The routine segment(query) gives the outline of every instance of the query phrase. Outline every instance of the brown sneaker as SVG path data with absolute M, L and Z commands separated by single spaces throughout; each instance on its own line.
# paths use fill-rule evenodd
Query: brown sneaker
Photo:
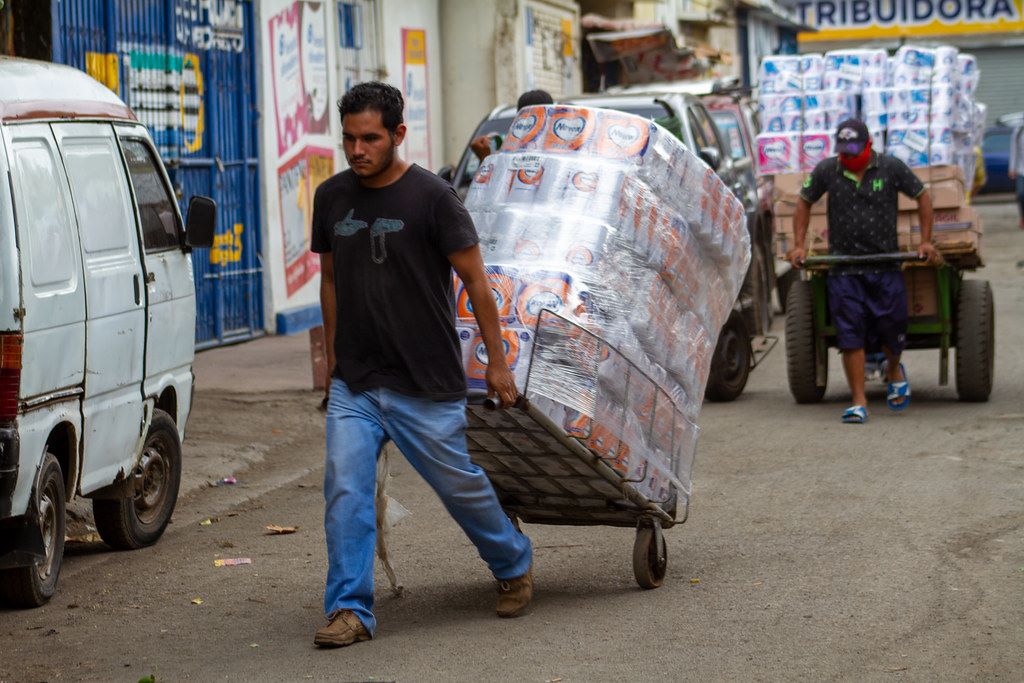
M 499 596 L 497 604 L 497 613 L 500 618 L 513 618 L 522 615 L 532 599 L 533 589 L 532 563 L 526 573 L 519 577 L 507 580 L 499 580 L 498 585 Z
M 329 624 L 321 628 L 316 632 L 314 640 L 315 645 L 322 648 L 334 648 L 347 646 L 357 642 L 369 640 L 371 636 L 359 618 L 350 610 L 338 610 L 330 620 Z

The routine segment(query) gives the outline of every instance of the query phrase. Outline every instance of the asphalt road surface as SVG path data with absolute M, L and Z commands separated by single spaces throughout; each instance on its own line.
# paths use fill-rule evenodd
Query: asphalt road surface
M 482 563 L 430 491 L 401 458 L 394 458 L 391 494 L 413 513 L 392 531 L 391 551 L 405 594 L 395 598 L 378 572 L 378 638 L 343 650 L 317 651 L 312 636 L 321 623 L 325 555 L 322 528 L 322 426 L 317 395 L 299 389 L 309 383 L 305 338 L 264 340 L 200 355 L 200 384 L 186 442 L 184 491 L 172 524 L 155 548 L 113 553 L 99 543 L 74 544 L 68 551 L 58 593 L 46 607 L 29 611 L 0 610 L 0 681 L 75 680 L 270 680 L 415 681 L 440 680 L 593 681 L 616 680 L 1020 680 L 1024 666 L 1024 281 L 1024 240 L 1011 205 L 985 206 L 987 268 L 969 276 L 991 280 L 997 308 L 997 384 L 988 404 L 959 404 L 954 387 L 938 386 L 938 351 L 910 352 L 906 358 L 914 402 L 902 415 L 885 410 L 882 385 L 872 387 L 869 424 L 842 425 L 838 415 L 849 402 L 837 357 L 833 357 L 825 402 L 798 407 L 789 396 L 781 347 L 755 371 L 745 394 L 734 403 L 705 405 L 689 522 L 666 531 L 670 564 L 663 588 L 638 590 L 631 573 L 632 530 L 525 525 L 536 547 L 534 608 L 520 620 L 499 620 L 494 614 L 495 587 Z M 299 527 L 290 535 L 265 535 L 269 524 Z M 215 567 L 215 559 L 251 558 L 251 565 Z M 217 487 L 204 485 L 234 472 L 239 484 Z

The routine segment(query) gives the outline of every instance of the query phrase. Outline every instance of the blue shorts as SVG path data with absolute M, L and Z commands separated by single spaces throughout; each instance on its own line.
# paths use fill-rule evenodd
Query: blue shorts
M 832 319 L 837 331 L 837 346 L 842 350 L 865 349 L 869 351 L 877 351 L 884 347 L 894 354 L 899 354 L 905 349 L 908 320 L 907 295 L 903 276 L 901 271 L 849 274 L 830 274 L 827 280 L 828 302 Z

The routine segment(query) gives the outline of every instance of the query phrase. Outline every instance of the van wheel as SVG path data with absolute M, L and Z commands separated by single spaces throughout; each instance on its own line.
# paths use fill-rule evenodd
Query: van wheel
M 705 395 L 708 400 L 715 402 L 726 402 L 734 400 L 743 393 L 751 369 L 752 361 L 751 339 L 741 316 L 734 311 L 721 331 L 713 356 Z
M 145 442 L 141 458 L 132 475 L 134 480 L 127 496 L 119 499 L 97 499 L 92 502 L 97 531 L 106 543 L 115 549 L 135 549 L 151 545 L 159 539 L 169 522 L 175 506 L 180 483 L 181 469 L 181 446 L 175 423 L 166 412 L 156 409 Z
M 44 456 L 35 490 L 34 507 L 38 515 L 44 550 L 44 561 L 32 566 L 0 570 L 0 600 L 14 607 L 31 608 L 45 604 L 55 592 L 62 563 L 66 528 L 66 503 L 64 478 L 59 463 L 48 450 Z

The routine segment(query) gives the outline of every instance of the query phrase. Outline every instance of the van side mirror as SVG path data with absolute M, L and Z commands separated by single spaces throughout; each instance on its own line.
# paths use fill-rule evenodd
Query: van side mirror
M 720 151 L 713 147 L 704 147 L 700 149 L 699 157 L 709 166 L 717 171 L 721 165 L 722 159 Z
M 454 175 L 455 169 L 452 165 L 444 165 L 437 173 L 438 176 L 450 184 L 453 182 Z
M 211 198 L 197 195 L 191 198 L 188 207 L 186 222 L 186 244 L 190 247 L 203 247 L 208 248 L 212 246 L 216 225 L 216 204 Z

